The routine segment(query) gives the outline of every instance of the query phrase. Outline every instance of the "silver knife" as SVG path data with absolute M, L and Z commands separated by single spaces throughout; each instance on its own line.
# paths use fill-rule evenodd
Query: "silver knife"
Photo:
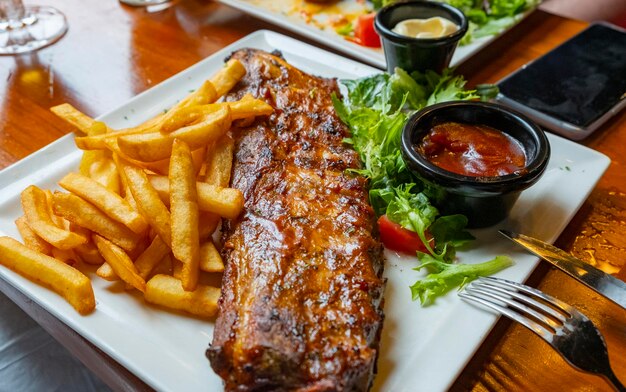
M 524 235 L 505 230 L 499 230 L 500 233 L 539 257 L 549 262 L 571 276 L 623 308 L 626 309 L 626 283 L 604 272 L 556 247 L 537 239 Z

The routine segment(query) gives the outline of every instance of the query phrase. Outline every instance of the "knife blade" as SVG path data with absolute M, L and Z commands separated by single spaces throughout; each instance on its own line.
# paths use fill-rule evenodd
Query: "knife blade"
M 587 263 L 554 246 L 537 239 L 521 234 L 516 233 L 506 230 L 499 230 L 500 233 L 511 240 L 537 256 L 549 262 L 566 273 L 626 310 L 626 283 L 598 269 Z

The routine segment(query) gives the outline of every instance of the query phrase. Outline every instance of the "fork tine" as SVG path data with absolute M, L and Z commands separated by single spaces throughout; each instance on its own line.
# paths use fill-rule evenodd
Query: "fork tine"
M 493 284 L 491 280 L 484 280 L 480 279 L 472 283 L 473 287 L 487 288 L 515 298 L 527 304 L 540 309 L 554 318 L 564 323 L 568 319 L 563 314 L 548 306 L 540 302 L 533 299 L 532 298 L 517 291 L 517 287 L 513 288 L 501 285 Z
M 506 308 L 492 301 L 491 299 L 483 297 L 479 294 L 475 293 L 468 293 L 466 287 L 465 291 L 457 293 L 461 298 L 470 302 L 476 302 L 494 310 L 499 313 L 523 325 L 535 333 L 548 342 L 552 342 L 553 334 L 540 324 L 527 318 L 516 312 L 508 308 Z
M 563 325 L 556 322 L 551 318 L 544 315 L 529 307 L 510 298 L 503 297 L 501 294 L 495 293 L 488 288 L 476 287 L 477 285 L 467 286 L 466 291 L 473 293 L 479 293 L 499 301 L 503 302 L 517 310 L 521 315 L 529 315 L 549 326 L 555 330 L 559 329 Z M 510 295 L 513 293 L 502 290 L 505 295 Z
M 554 305 L 571 316 L 575 315 L 583 315 L 573 307 L 566 303 L 558 299 L 548 295 L 539 290 L 514 282 L 502 279 L 491 277 L 482 277 L 478 280 L 486 280 L 491 282 L 496 285 L 499 285 L 505 287 L 513 287 L 523 292 L 533 295 L 542 299 Z

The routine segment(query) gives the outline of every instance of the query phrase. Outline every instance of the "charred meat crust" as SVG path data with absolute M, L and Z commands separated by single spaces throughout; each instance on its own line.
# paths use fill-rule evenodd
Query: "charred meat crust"
M 226 389 L 232 391 L 337 391 L 368 390 L 373 378 L 382 323 L 383 265 L 382 247 L 374 234 L 374 213 L 369 205 L 365 178 L 348 174 L 345 169 L 359 168 L 360 164 L 357 154 L 343 142 L 349 131 L 334 112 L 330 94 L 339 92 L 336 80 L 311 76 L 287 64 L 279 55 L 246 48 L 231 54 L 245 65 L 248 73 L 226 100 L 240 99 L 246 92 L 264 99 L 276 108 L 273 115 L 233 131 L 236 144 L 232 184 L 244 192 L 245 210 L 238 219 L 224 224 L 223 254 L 226 265 L 213 341 L 206 353 L 213 368 L 224 380 Z

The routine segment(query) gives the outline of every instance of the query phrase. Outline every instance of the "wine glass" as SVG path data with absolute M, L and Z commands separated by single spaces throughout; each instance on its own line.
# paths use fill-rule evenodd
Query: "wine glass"
M 67 32 L 68 26 L 64 14 L 54 8 L 45 6 L 24 6 L 21 0 L 0 0 L 0 55 L 13 55 L 33 51 L 49 45 L 55 42 L 59 39 Z

